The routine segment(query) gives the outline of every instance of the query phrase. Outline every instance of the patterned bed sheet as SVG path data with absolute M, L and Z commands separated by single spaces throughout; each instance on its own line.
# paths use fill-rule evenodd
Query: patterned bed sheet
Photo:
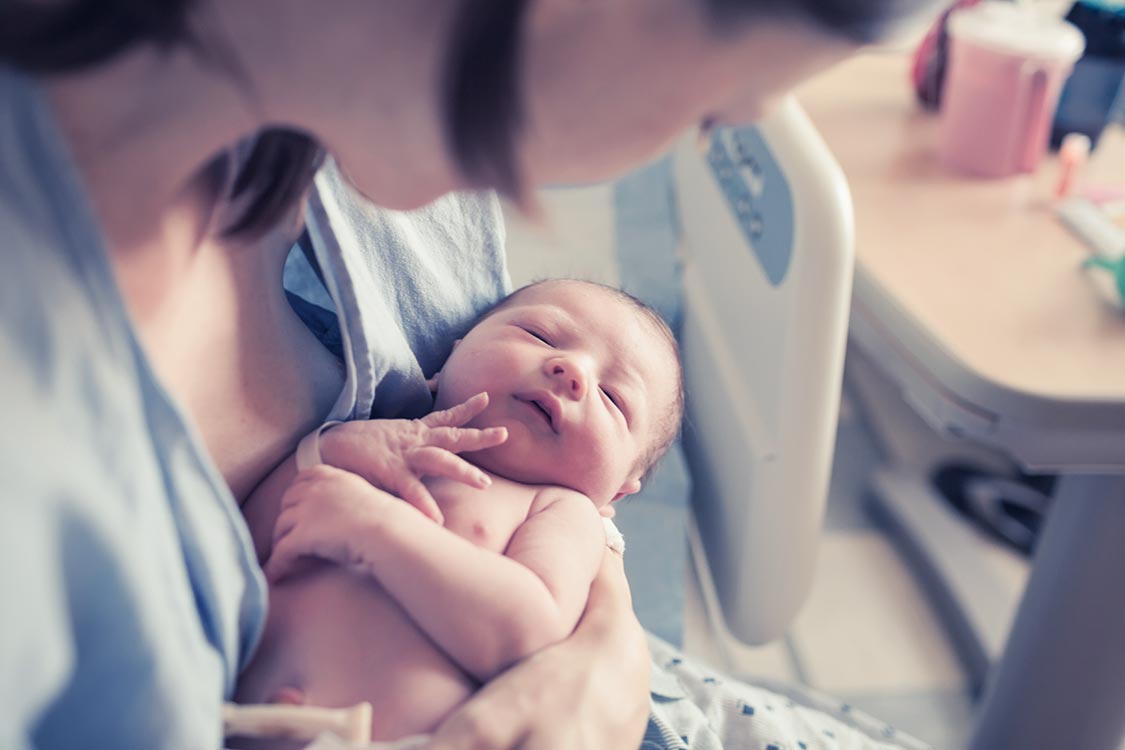
M 785 694 L 735 680 L 710 670 L 685 656 L 664 641 L 650 636 L 650 644 L 653 660 L 651 717 L 640 750 L 930 750 L 928 745 L 846 704 L 815 693 L 786 686 Z
M 932 750 L 928 745 L 847 705 L 821 695 L 786 687 L 785 694 L 742 682 L 716 673 L 685 656 L 663 640 L 650 635 L 649 643 L 653 661 L 650 719 L 639 750 Z M 420 750 L 426 747 L 426 737 L 417 736 L 390 743 L 374 743 L 365 750 Z M 305 750 L 351 750 L 355 748 L 326 733 Z

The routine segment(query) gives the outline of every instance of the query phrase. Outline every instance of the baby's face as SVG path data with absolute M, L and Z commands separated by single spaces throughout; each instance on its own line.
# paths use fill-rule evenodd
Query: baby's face
M 601 508 L 618 497 L 638 490 L 643 458 L 668 429 L 678 388 L 677 368 L 671 347 L 649 319 L 631 304 L 594 285 L 563 281 L 542 284 L 520 292 L 517 298 L 475 326 L 455 348 L 440 375 L 436 408 L 447 408 L 483 391 L 489 392 L 490 406 L 470 424 L 475 427 L 504 426 L 509 430 L 509 440 L 499 447 L 471 454 L 471 460 L 484 469 L 521 483 L 561 485 L 584 493 Z

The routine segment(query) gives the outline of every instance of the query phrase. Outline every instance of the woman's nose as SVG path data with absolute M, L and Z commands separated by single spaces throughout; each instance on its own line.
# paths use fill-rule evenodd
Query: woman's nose
M 559 357 L 548 362 L 548 373 L 561 392 L 560 395 L 578 400 L 585 397 L 587 389 L 588 378 L 582 366 L 575 359 Z

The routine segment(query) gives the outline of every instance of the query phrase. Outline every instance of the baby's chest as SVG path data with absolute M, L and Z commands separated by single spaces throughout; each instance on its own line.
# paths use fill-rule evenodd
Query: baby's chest
M 490 488 L 480 490 L 447 480 L 437 480 L 426 483 L 443 513 L 446 528 L 479 546 L 503 554 L 517 528 L 527 519 L 536 493 L 536 489 L 497 480 Z

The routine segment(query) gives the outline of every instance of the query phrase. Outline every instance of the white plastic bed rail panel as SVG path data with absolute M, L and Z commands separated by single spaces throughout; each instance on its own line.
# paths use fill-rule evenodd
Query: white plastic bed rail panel
M 684 304 L 682 342 L 688 398 L 684 445 L 692 475 L 694 519 L 727 630 L 745 643 L 763 643 L 782 635 L 809 592 L 825 507 L 839 405 L 854 257 L 852 205 L 843 173 L 803 112 L 792 98 L 755 128 L 719 130 L 708 155 L 686 140 L 675 155 L 674 167 L 684 249 Z

